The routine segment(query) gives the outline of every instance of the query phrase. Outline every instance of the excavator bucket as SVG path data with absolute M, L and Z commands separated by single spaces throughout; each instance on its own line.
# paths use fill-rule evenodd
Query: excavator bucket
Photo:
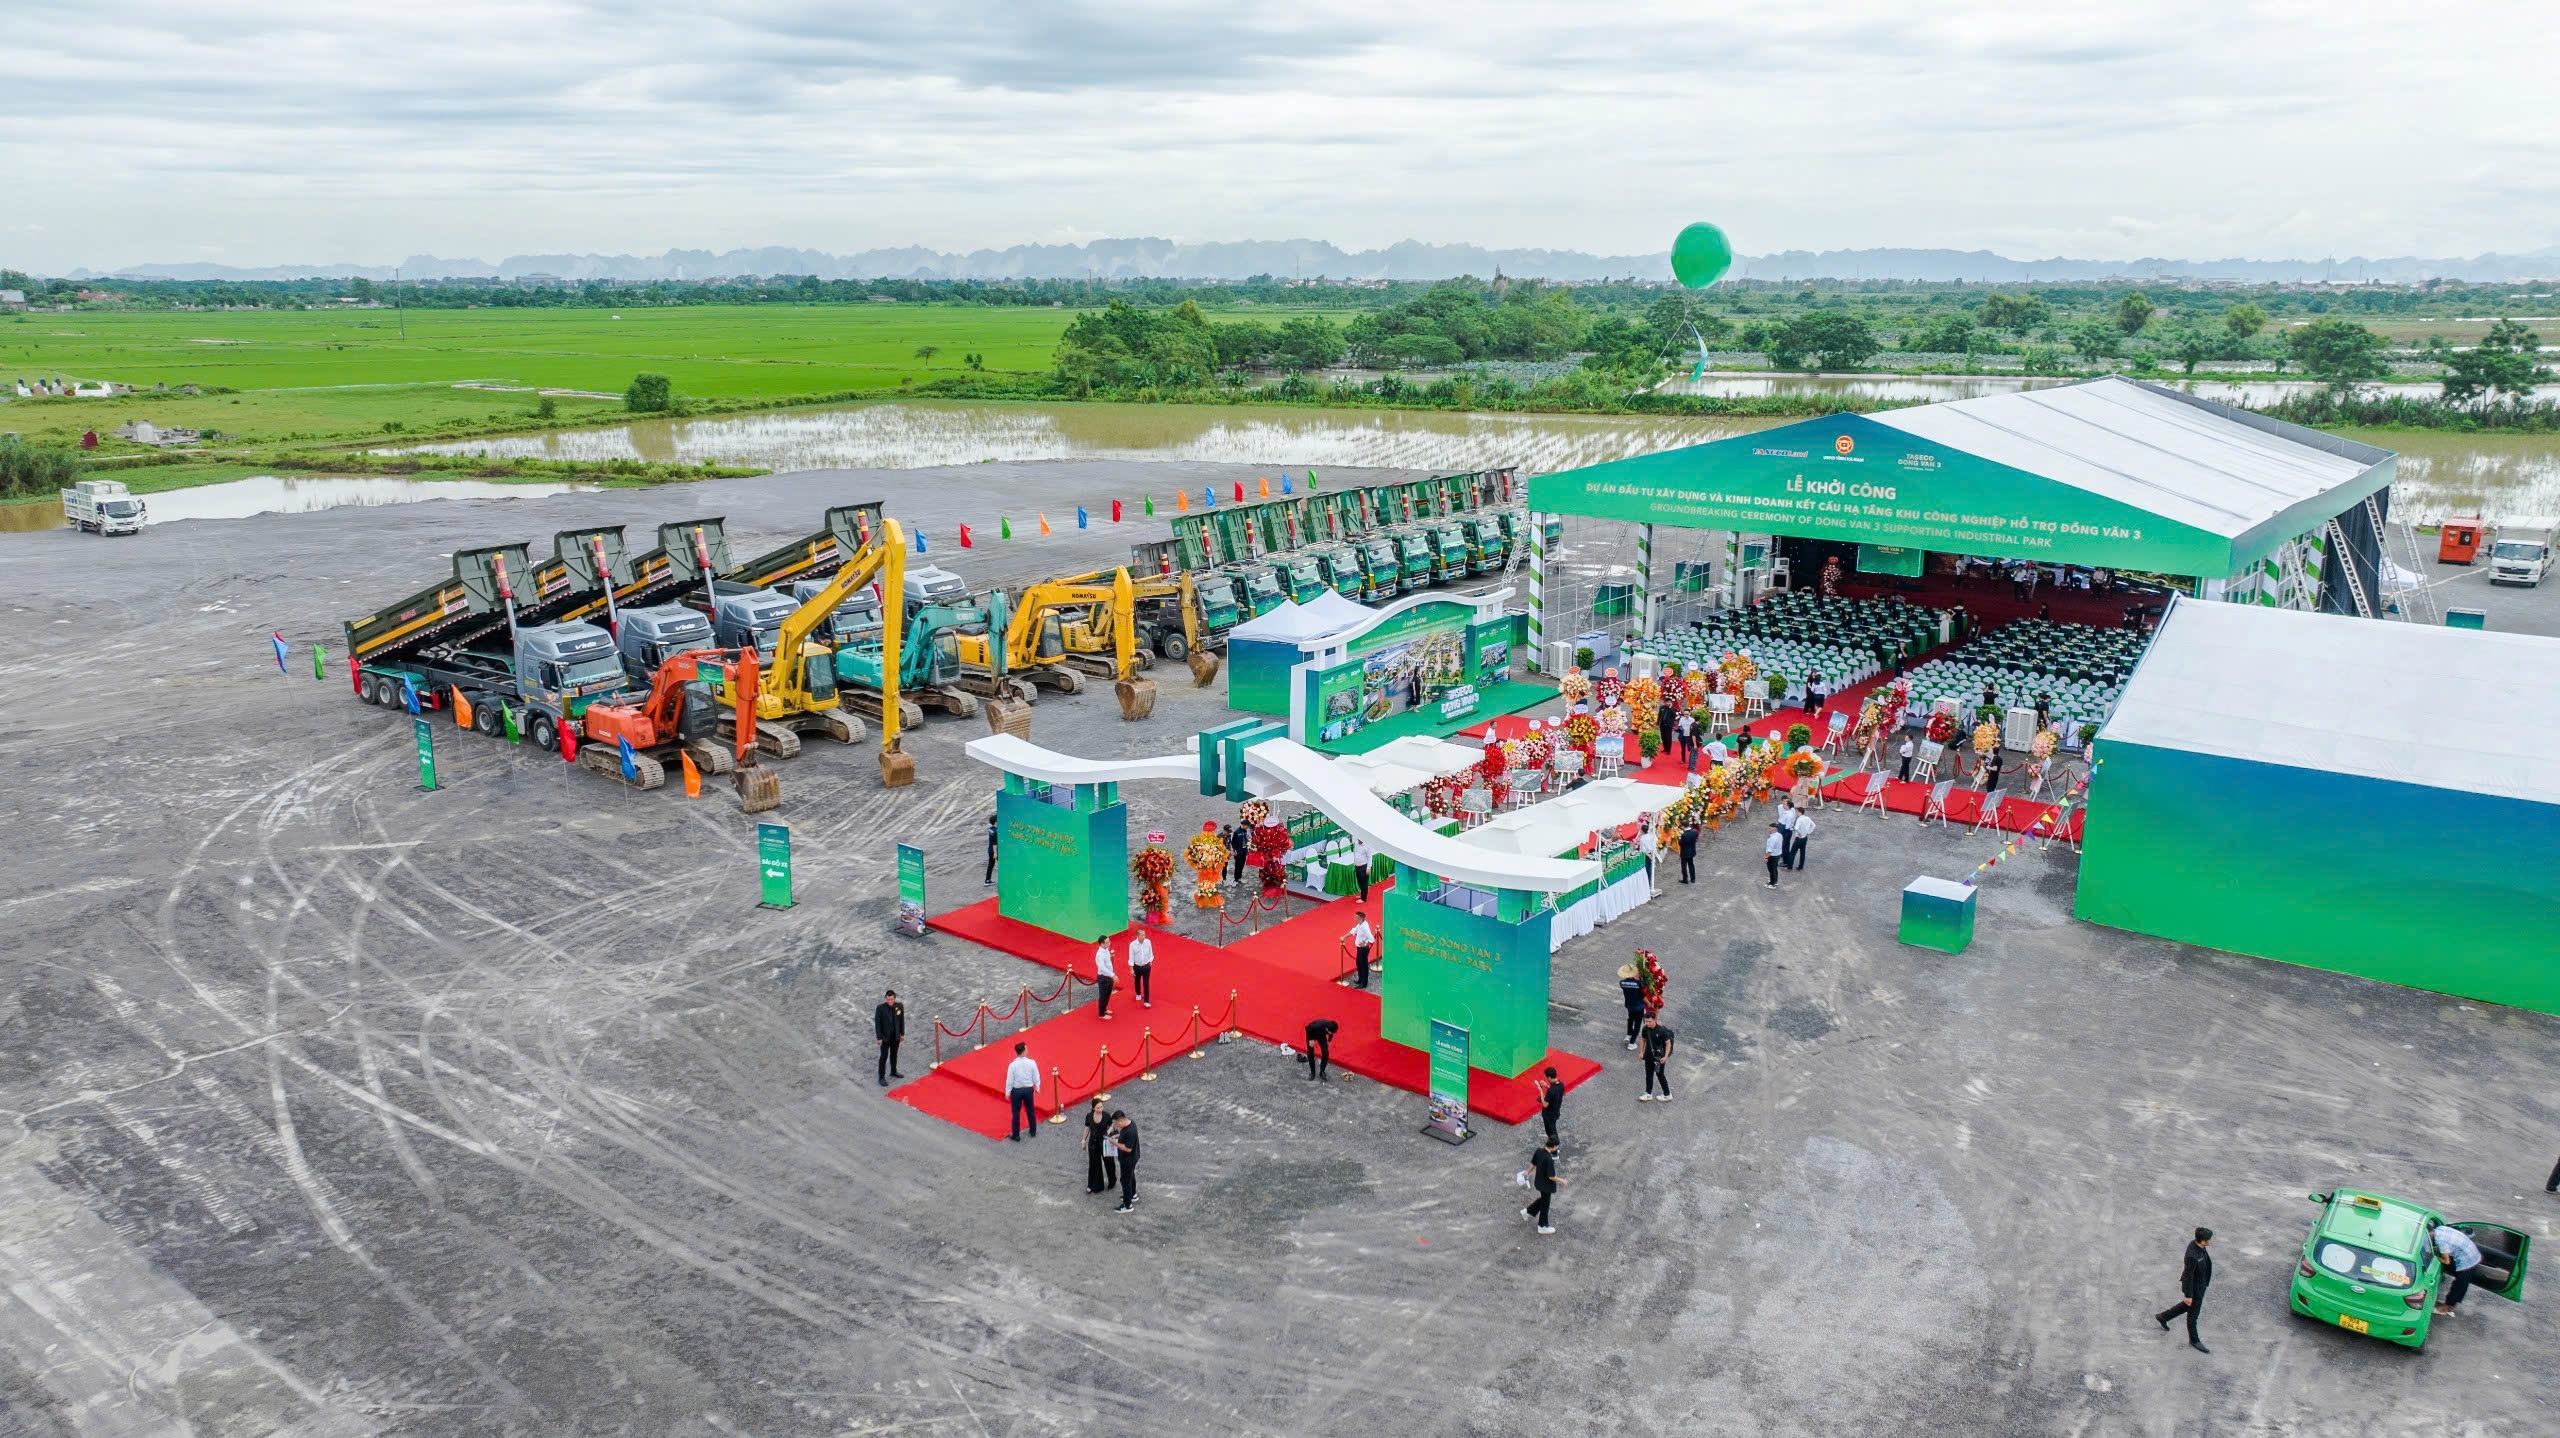
M 750 763 L 734 771 L 732 778 L 740 800 L 741 812 L 750 814 L 773 810 L 780 806 L 782 796 L 778 776 L 775 771 L 760 764 Z
M 1146 719 L 1151 716 L 1157 698 L 1157 687 L 1151 679 L 1119 680 L 1114 687 L 1124 720 L 1133 721 Z
M 1219 657 L 1214 653 L 1195 648 L 1189 652 L 1188 662 L 1196 687 L 1206 687 L 1215 679 L 1221 667 Z
M 1032 713 L 1031 706 L 1016 699 L 991 698 L 985 701 L 983 709 L 991 734 L 1010 734 L 1028 740 L 1030 736 Z
M 914 782 L 914 758 L 902 750 L 884 749 L 879 757 L 883 784 L 886 788 L 910 787 Z

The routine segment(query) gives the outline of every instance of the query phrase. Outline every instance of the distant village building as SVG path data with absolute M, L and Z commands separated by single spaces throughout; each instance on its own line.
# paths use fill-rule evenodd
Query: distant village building
M 28 304 L 24 291 L 17 289 L 0 289 L 0 312 L 23 312 L 28 309 Z
M 197 430 L 180 427 L 159 427 L 146 420 L 136 420 L 119 427 L 115 433 L 118 438 L 153 447 L 168 447 L 196 443 L 202 436 Z

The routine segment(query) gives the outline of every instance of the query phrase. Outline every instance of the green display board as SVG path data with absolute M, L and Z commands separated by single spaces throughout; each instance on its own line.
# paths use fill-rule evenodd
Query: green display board
M 1922 549 L 1861 543 L 1857 546 L 1855 565 L 1860 572 L 1910 577 L 1923 575 L 1926 551 Z
M 1093 941 L 1124 930 L 1129 924 L 1128 867 L 1130 858 L 1126 805 L 1102 797 L 1099 785 L 1055 791 L 1072 802 L 1052 803 L 1046 786 L 1033 785 L 998 793 L 998 914 L 1074 939 Z
M 915 845 L 899 844 L 896 851 L 899 888 L 899 927 L 912 936 L 922 937 L 926 930 L 927 898 L 923 851 Z
M 1387 966 L 1382 975 L 1381 1033 L 1387 1040 L 1427 1050 L 1434 1019 L 1467 1028 L 1470 1066 L 1509 1078 L 1542 1061 L 1548 1047 L 1547 1011 L 1550 971 L 1550 915 L 1510 895 L 1510 906 L 1520 917 L 1475 913 L 1423 898 L 1401 881 L 1385 897 L 1380 934 Z
M 419 789 L 433 793 L 438 787 L 436 774 L 433 736 L 430 724 L 425 718 L 414 720 L 416 750 L 419 775 Z
M 1429 1022 L 1428 1115 L 1424 1133 L 1450 1143 L 1461 1143 L 1471 1136 L 1468 1126 L 1469 1040 L 1468 1029 L 1435 1019 Z
M 791 841 L 789 827 L 779 824 L 759 824 L 756 829 L 760 876 L 760 907 L 770 909 L 787 909 L 793 906 Z
M 1976 889 L 1967 884 L 1922 876 L 1903 889 L 1898 937 L 1902 943 L 1949 953 L 1961 953 L 1968 947 L 1974 934 Z

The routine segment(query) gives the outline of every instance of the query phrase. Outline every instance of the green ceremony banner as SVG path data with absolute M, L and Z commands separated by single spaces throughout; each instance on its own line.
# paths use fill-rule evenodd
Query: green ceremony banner
M 2253 559 L 2234 540 L 1852 415 L 1833 415 L 1717 441 L 1530 478 L 1528 510 L 1678 527 L 1737 530 L 2188 575 L 2224 577 Z
M 1922 576 L 1926 551 L 1921 549 L 1860 543 L 1857 547 L 1855 565 L 1860 572 L 1912 577 Z
M 414 722 L 420 790 L 433 793 L 438 787 L 435 764 L 433 735 L 428 720 L 419 717 Z
M 899 891 L 899 928 L 911 936 L 922 937 L 926 931 L 926 887 L 923 851 L 917 846 L 900 843 L 896 848 Z
M 1360 656 L 1433 630 L 1465 626 L 1475 619 L 1475 606 L 1457 601 L 1433 601 L 1416 605 L 1388 616 L 1374 627 L 1351 638 L 1345 648 L 1349 655 Z
M 760 823 L 757 827 L 757 846 L 760 874 L 761 908 L 781 910 L 793 907 L 791 840 L 788 825 Z
M 1469 1070 L 1468 1029 L 1433 1018 L 1429 1023 L 1428 1120 L 1423 1133 L 1454 1145 L 1469 1138 L 1467 1101 Z

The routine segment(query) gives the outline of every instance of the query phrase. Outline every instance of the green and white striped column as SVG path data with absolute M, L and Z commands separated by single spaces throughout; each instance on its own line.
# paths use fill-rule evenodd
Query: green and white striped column
M 1653 552 L 1655 537 L 1655 525 L 1647 524 L 1638 527 L 1637 536 L 1636 582 L 1637 588 L 1636 635 L 1649 638 L 1656 630 L 1655 598 L 1653 592 Z
M 2302 568 L 2306 590 L 2296 601 L 2296 607 L 2309 611 L 2319 610 L 2325 579 L 2325 564 L 2329 546 L 2325 529 L 2306 534 L 2300 542 L 2302 550 Z
M 1740 591 L 1742 546 L 1739 532 L 1728 530 L 1726 534 L 1725 550 L 1726 560 L 1724 581 L 1721 587 L 1727 608 L 1738 607 L 1741 601 Z
M 1544 672 L 1543 636 L 1545 600 L 1546 517 L 1532 510 L 1527 515 L 1529 534 L 1528 576 L 1529 596 L 1526 629 L 1529 668 L 1533 672 Z

